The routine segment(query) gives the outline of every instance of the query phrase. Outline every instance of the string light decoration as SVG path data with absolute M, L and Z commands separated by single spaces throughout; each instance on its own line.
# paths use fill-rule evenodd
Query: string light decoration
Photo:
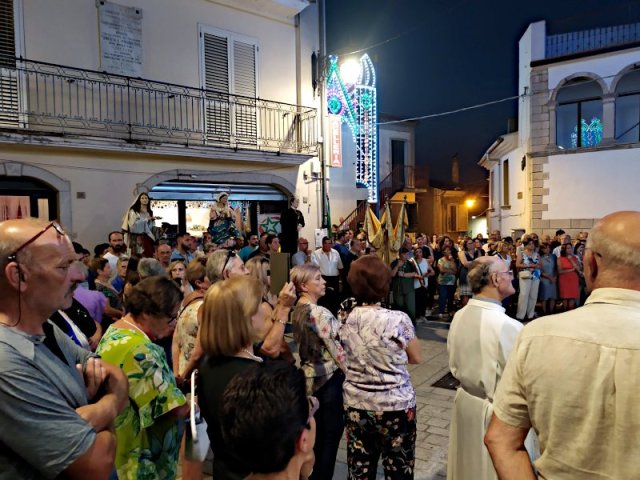
M 580 126 L 581 143 L 580 144 L 581 147 L 593 147 L 597 145 L 602 141 L 603 133 L 603 125 L 601 120 L 597 117 L 593 117 L 588 125 L 584 118 L 581 119 Z M 578 148 L 578 127 L 576 124 L 571 135 L 571 148 Z
M 337 115 L 350 127 L 356 147 L 356 186 L 368 188 L 368 203 L 378 203 L 378 163 L 377 140 L 377 102 L 375 70 L 369 56 L 365 54 L 359 59 L 360 69 L 356 84 L 346 84 L 341 77 L 338 65 L 338 57 L 330 56 L 330 65 L 327 76 L 327 102 L 328 114 Z

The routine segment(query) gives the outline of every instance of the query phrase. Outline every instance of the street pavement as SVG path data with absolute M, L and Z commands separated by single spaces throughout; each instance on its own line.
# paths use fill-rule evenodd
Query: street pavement
M 449 372 L 446 346 L 449 323 L 431 321 L 417 326 L 417 334 L 422 345 L 423 363 L 419 365 L 410 365 L 409 368 L 417 399 L 417 428 L 415 480 L 441 480 L 446 478 L 449 425 L 455 391 L 430 386 Z M 346 451 L 346 443 L 343 438 L 338 453 L 333 480 L 347 480 Z M 205 467 L 205 480 L 211 480 L 211 461 Z M 381 461 L 378 467 L 377 478 L 384 479 Z

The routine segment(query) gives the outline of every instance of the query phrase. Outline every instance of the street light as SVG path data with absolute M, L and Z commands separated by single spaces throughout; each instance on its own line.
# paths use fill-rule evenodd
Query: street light
M 473 207 L 475 205 L 476 201 L 475 199 L 467 199 L 465 202 L 465 204 L 469 209 Z
M 352 58 L 340 63 L 340 75 L 345 84 L 350 85 L 356 84 L 360 75 L 361 67 L 360 62 Z

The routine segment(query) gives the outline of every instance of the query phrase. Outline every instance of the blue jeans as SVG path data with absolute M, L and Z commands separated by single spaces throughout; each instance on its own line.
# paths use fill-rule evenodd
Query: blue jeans
M 447 306 L 449 314 L 453 314 L 454 306 L 455 285 L 439 285 L 439 313 L 445 313 L 445 306 Z

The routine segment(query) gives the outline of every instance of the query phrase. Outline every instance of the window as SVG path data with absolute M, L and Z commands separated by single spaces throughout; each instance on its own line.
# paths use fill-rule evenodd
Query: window
M 403 189 L 405 185 L 405 160 L 406 142 L 403 140 L 397 140 L 391 139 L 391 158 L 393 178 L 394 185 L 396 188 Z
M 467 231 L 468 227 L 468 210 L 465 206 L 461 205 L 453 204 L 449 204 L 447 211 L 447 226 L 449 232 L 460 232 Z
M 503 194 L 502 200 L 503 198 L 502 206 L 510 206 L 509 179 L 509 159 L 505 159 L 503 162 L 502 167 Z
M 226 143 L 231 140 L 239 144 L 257 144 L 257 112 L 256 108 L 257 86 L 257 40 L 237 34 L 210 27 L 200 26 L 201 72 L 201 84 L 206 89 L 205 124 L 206 133 L 208 142 L 221 142 Z
M 497 202 L 495 200 L 495 170 L 491 170 L 490 174 L 489 185 L 490 190 L 489 201 L 489 210 L 494 209 Z
M 0 0 L 0 126 L 16 126 L 18 119 L 18 87 L 16 73 L 16 48 L 15 37 L 14 4 L 14 0 Z
M 601 142 L 603 133 L 602 114 L 602 91 L 600 85 L 592 79 L 581 77 L 567 82 L 559 91 L 557 97 L 556 122 L 556 143 L 561 148 L 579 148 L 596 146 Z
M 640 141 L 640 69 L 627 73 L 619 82 L 616 89 L 616 95 L 615 134 L 616 143 L 635 143 Z

